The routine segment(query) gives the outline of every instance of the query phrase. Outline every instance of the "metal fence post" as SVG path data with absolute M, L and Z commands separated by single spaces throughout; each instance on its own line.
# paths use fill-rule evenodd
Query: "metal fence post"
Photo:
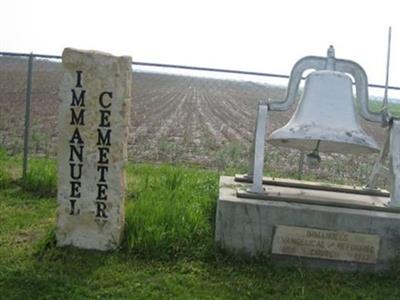
M 299 156 L 298 171 L 298 179 L 301 180 L 302 178 L 304 166 L 304 161 L 305 155 L 304 151 L 301 151 Z
M 24 129 L 24 136 L 23 169 L 23 181 L 24 179 L 25 181 L 27 172 L 28 164 L 29 139 L 30 116 L 31 107 L 31 103 L 32 81 L 32 75 L 33 61 L 34 57 L 33 53 L 30 53 L 28 63 L 27 87 L 26 96 L 25 120 Z

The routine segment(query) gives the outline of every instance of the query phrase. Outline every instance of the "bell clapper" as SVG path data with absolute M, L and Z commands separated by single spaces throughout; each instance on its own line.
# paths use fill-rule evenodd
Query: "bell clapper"
M 321 161 L 321 156 L 320 158 L 319 152 L 320 140 L 318 140 L 317 143 L 316 147 L 311 153 L 307 154 L 307 163 L 308 167 L 313 169 L 318 167 Z

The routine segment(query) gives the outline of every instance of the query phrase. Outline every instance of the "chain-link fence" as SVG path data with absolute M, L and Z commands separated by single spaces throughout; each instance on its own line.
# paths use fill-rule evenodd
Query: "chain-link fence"
M 132 66 L 133 71 L 132 108 L 130 124 L 129 151 L 129 160 L 136 162 L 160 162 L 197 164 L 222 170 L 233 169 L 244 173 L 248 166 L 248 159 L 255 123 L 257 104 L 260 100 L 271 99 L 281 99 L 285 96 L 287 81 L 289 76 L 285 75 L 156 64 L 134 62 Z M 30 54 L 0 53 L 0 146 L 13 154 L 24 153 L 26 159 L 29 154 L 53 156 L 57 153 L 57 138 L 58 88 L 62 78 L 61 60 L 59 56 Z M 331 179 L 355 182 L 360 182 L 365 179 L 372 165 L 373 156 L 351 156 L 331 154 L 326 156 L 319 169 L 311 172 L 305 167 L 304 172 L 323 179 Z M 298 170 L 300 153 L 294 150 L 280 149 L 268 145 L 266 153 L 266 169 L 274 174 L 296 174 Z M 272 112 L 269 124 L 269 132 L 285 125 L 294 111 L 295 105 L 288 112 Z M 362 122 L 363 128 L 381 144 L 383 138 L 383 129 L 376 124 Z M 384 86 L 371 84 L 370 88 L 380 89 Z M 399 87 L 388 87 L 397 93 L 400 91 Z M 384 94 L 381 90 L 376 93 Z

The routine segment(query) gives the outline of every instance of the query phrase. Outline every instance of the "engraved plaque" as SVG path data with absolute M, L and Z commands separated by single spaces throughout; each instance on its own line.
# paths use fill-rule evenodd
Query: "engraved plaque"
M 368 263 L 373 264 L 377 262 L 379 247 L 379 235 L 354 233 L 341 231 L 335 231 L 315 229 L 303 227 L 298 227 L 278 225 L 273 239 L 272 248 L 272 254 L 278 254 L 335 260 Z

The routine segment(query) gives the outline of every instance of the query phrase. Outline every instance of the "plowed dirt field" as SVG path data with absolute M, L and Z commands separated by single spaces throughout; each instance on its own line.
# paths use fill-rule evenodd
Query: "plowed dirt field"
M 282 99 L 286 93 L 284 88 L 248 81 L 214 79 L 146 72 L 133 72 L 133 91 L 129 144 L 129 159 L 138 162 L 164 162 L 197 164 L 220 169 L 233 168 L 244 171 L 247 166 L 249 149 L 251 144 L 258 101 L 269 98 Z M 37 59 L 34 64 L 31 124 L 30 152 L 42 155 L 56 155 L 57 130 L 58 87 L 62 77 L 61 64 Z M 22 152 L 25 103 L 27 61 L 23 59 L 0 58 L 0 146 L 12 153 Z M 305 174 L 317 179 L 341 181 L 348 183 L 362 183 L 368 174 L 375 156 L 351 156 L 335 154 L 325 155 L 320 168 L 316 170 L 305 169 Z M 296 150 L 279 149 L 268 145 L 266 152 L 266 169 L 276 174 L 296 174 L 298 167 L 299 154 Z M 287 112 L 272 112 L 269 124 L 269 131 L 279 128 L 285 124 L 293 113 L 293 108 Z M 381 144 L 383 138 L 383 130 L 376 124 L 362 122 L 363 128 Z

